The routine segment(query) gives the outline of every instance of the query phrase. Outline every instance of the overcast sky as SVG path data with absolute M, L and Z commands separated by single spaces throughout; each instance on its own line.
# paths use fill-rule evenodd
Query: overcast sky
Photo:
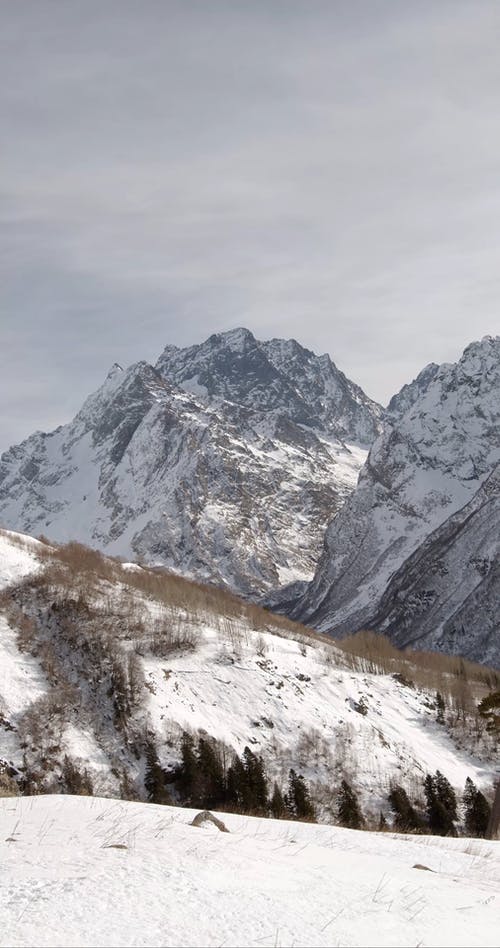
M 1 283 L 0 450 L 39 428 L 47 430 L 69 419 L 114 362 L 155 361 L 166 343 L 185 345 L 243 324 L 260 338 L 293 337 L 319 353 L 327 350 L 346 374 L 382 403 L 430 361 L 455 361 L 468 341 L 500 331 L 500 0 L 226 0 L 0 0 L 0 277 Z

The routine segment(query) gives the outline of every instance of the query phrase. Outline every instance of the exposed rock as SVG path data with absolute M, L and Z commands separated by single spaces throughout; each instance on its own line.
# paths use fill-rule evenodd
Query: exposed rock
M 201 827 L 205 823 L 209 822 L 216 826 L 221 832 L 228 833 L 229 831 L 223 821 L 220 820 L 216 817 L 208 810 L 204 810 L 197 814 L 193 819 L 190 825 L 197 827 Z
M 290 589 L 282 591 L 282 607 L 276 593 L 272 603 L 322 630 L 341 636 L 365 627 L 385 632 L 400 646 L 409 645 L 466 655 L 478 661 L 500 664 L 500 582 L 499 557 L 500 515 L 498 463 L 500 459 L 500 338 L 488 337 L 469 346 L 457 364 L 434 367 L 419 376 L 422 382 L 393 403 L 392 422 L 372 446 L 355 491 L 327 530 L 324 549 L 314 579 L 291 605 Z
M 183 350 L 168 346 L 155 368 L 142 361 L 125 370 L 115 364 L 101 388 L 89 397 L 73 421 L 49 434 L 38 432 L 3 455 L 0 461 L 0 522 L 5 526 L 62 541 L 74 539 L 127 558 L 142 556 L 150 563 L 162 564 L 178 572 L 229 587 L 243 595 L 258 596 L 284 582 L 309 580 L 316 564 L 327 523 L 353 489 L 370 440 L 380 428 L 381 410 L 339 372 L 327 356 L 316 357 L 293 341 L 260 343 L 245 329 L 213 336 L 202 345 Z

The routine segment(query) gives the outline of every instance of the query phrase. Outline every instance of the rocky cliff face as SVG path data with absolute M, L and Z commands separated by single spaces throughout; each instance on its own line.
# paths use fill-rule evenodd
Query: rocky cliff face
M 436 529 L 402 565 L 389 582 L 370 624 L 384 631 L 396 645 L 439 650 L 446 653 L 457 654 L 495 666 L 500 665 L 500 561 L 498 553 L 500 530 L 500 465 L 496 465 L 492 473 L 483 483 L 470 502 Z
M 381 410 L 339 372 L 327 356 L 318 357 L 291 341 L 258 342 L 247 330 L 237 330 L 211 337 L 204 344 L 183 350 L 168 346 L 155 368 L 141 361 L 125 371 L 114 365 L 103 386 L 88 399 L 72 422 L 48 434 L 38 432 L 3 455 L 0 462 L 0 522 L 7 527 L 62 540 L 76 539 L 126 557 L 140 556 L 183 573 L 229 586 L 245 595 L 258 595 L 281 583 L 311 578 L 328 520 L 353 489 L 370 440 L 380 428 Z
M 357 442 L 368 449 L 381 428 L 382 409 L 339 371 L 328 355 L 317 356 L 293 340 L 273 340 L 260 343 L 246 328 L 211 336 L 205 343 L 185 349 L 167 345 L 155 368 L 165 377 L 213 405 L 222 399 L 258 412 L 278 412 L 297 424 L 308 426 L 338 439 Z
M 324 548 L 315 576 L 303 595 L 289 608 L 293 615 L 335 635 L 342 635 L 366 626 L 388 632 L 399 645 L 411 644 L 465 654 L 479 661 L 500 661 L 498 554 L 500 527 L 497 466 L 500 459 L 500 338 L 488 337 L 469 346 L 457 364 L 429 367 L 391 403 L 391 422 L 372 446 L 355 491 L 328 528 Z

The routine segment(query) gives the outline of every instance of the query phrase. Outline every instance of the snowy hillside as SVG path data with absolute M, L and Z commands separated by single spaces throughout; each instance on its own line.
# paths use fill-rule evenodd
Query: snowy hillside
M 52 796 L 0 800 L 1 903 L 2 909 L 1 946 L 142 946 L 339 946 L 497 946 L 499 921 L 500 843 L 454 839 L 381 835 L 344 829 L 220 814 L 229 832 L 219 832 L 211 823 L 200 827 L 190 825 L 196 811 L 99 799 Z
M 457 365 L 431 366 L 392 403 L 392 422 L 372 447 L 355 491 L 327 530 L 324 550 L 313 581 L 289 614 L 337 636 L 365 627 L 389 632 L 400 646 L 418 641 L 419 648 L 435 648 L 500 665 L 498 551 L 500 516 L 497 466 L 500 459 L 500 338 L 487 337 L 467 348 Z
M 290 768 L 298 769 L 310 786 L 320 819 L 334 820 L 338 787 L 344 778 L 356 787 L 366 819 L 377 826 L 381 811 L 391 821 L 388 793 L 394 781 L 404 786 L 421 807 L 424 776 L 439 769 L 461 794 L 467 777 L 490 795 L 498 761 L 498 737 L 485 731 L 475 711 L 478 700 L 500 684 L 494 673 L 446 660 L 386 653 L 360 659 L 326 639 L 217 590 L 191 584 L 177 577 L 117 563 L 75 545 L 55 551 L 27 538 L 0 533 L 0 565 L 4 588 L 0 603 L 0 759 L 7 782 L 30 793 L 63 791 L 83 772 L 95 793 L 145 799 L 145 776 L 152 747 L 167 781 L 179 763 L 184 732 L 217 740 L 227 756 L 248 747 L 264 761 L 269 780 L 285 790 Z M 440 724 L 436 711 L 436 690 L 445 697 L 445 715 Z
M 144 558 L 150 563 L 163 564 L 185 575 L 224 585 L 246 596 L 257 596 L 273 587 L 312 577 L 327 523 L 353 489 L 368 447 L 380 427 L 381 410 L 335 367 L 328 356 L 317 357 L 292 341 L 257 342 L 247 330 L 239 330 L 211 337 L 205 344 L 182 351 L 168 346 L 155 369 L 142 361 L 124 371 L 115 365 L 101 388 L 89 397 L 73 421 L 49 434 L 38 432 L 3 455 L 0 461 L 0 524 L 59 541 L 78 540 L 114 554 Z

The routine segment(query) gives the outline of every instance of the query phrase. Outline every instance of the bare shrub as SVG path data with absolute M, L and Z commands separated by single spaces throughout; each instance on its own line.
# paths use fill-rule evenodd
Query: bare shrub
M 260 658 L 264 658 L 267 654 L 268 648 L 266 641 L 260 632 L 256 640 L 256 653 Z
M 75 795 L 79 795 L 92 796 L 94 792 L 92 781 L 87 768 L 81 769 L 77 763 L 66 754 L 63 761 L 61 776 L 61 787 L 64 793 Z
M 0 797 L 7 797 L 19 795 L 19 787 L 14 777 L 13 770 L 4 762 L 0 762 Z
M 333 766 L 329 743 L 318 728 L 311 727 L 301 733 L 296 746 L 295 754 L 298 764 L 303 768 L 310 766 L 318 770 L 321 765 L 324 767 L 329 768 Z
M 195 650 L 199 642 L 199 632 L 191 623 L 183 622 L 180 616 L 166 621 L 160 618 L 152 621 L 147 627 L 147 631 L 140 641 L 135 645 L 139 655 L 148 652 L 157 657 L 164 658 L 175 652 Z
M 36 641 L 36 624 L 33 618 L 25 614 L 20 611 L 15 621 L 15 625 L 17 636 L 17 643 L 20 651 L 31 652 Z
M 121 571 L 119 566 L 111 559 L 100 552 L 76 541 L 73 541 L 57 549 L 57 559 L 68 567 L 73 574 L 86 573 L 93 574 L 102 578 L 113 580 L 117 579 L 117 574 Z
M 459 657 L 436 652 L 414 651 L 410 649 L 398 650 L 386 636 L 366 630 L 362 631 L 335 642 L 343 657 L 346 667 L 358 671 L 364 671 L 376 674 L 389 674 L 401 676 L 428 690 L 438 691 L 456 702 L 460 709 L 470 707 L 470 700 L 484 694 L 492 682 L 494 686 L 500 687 L 500 673 Z

